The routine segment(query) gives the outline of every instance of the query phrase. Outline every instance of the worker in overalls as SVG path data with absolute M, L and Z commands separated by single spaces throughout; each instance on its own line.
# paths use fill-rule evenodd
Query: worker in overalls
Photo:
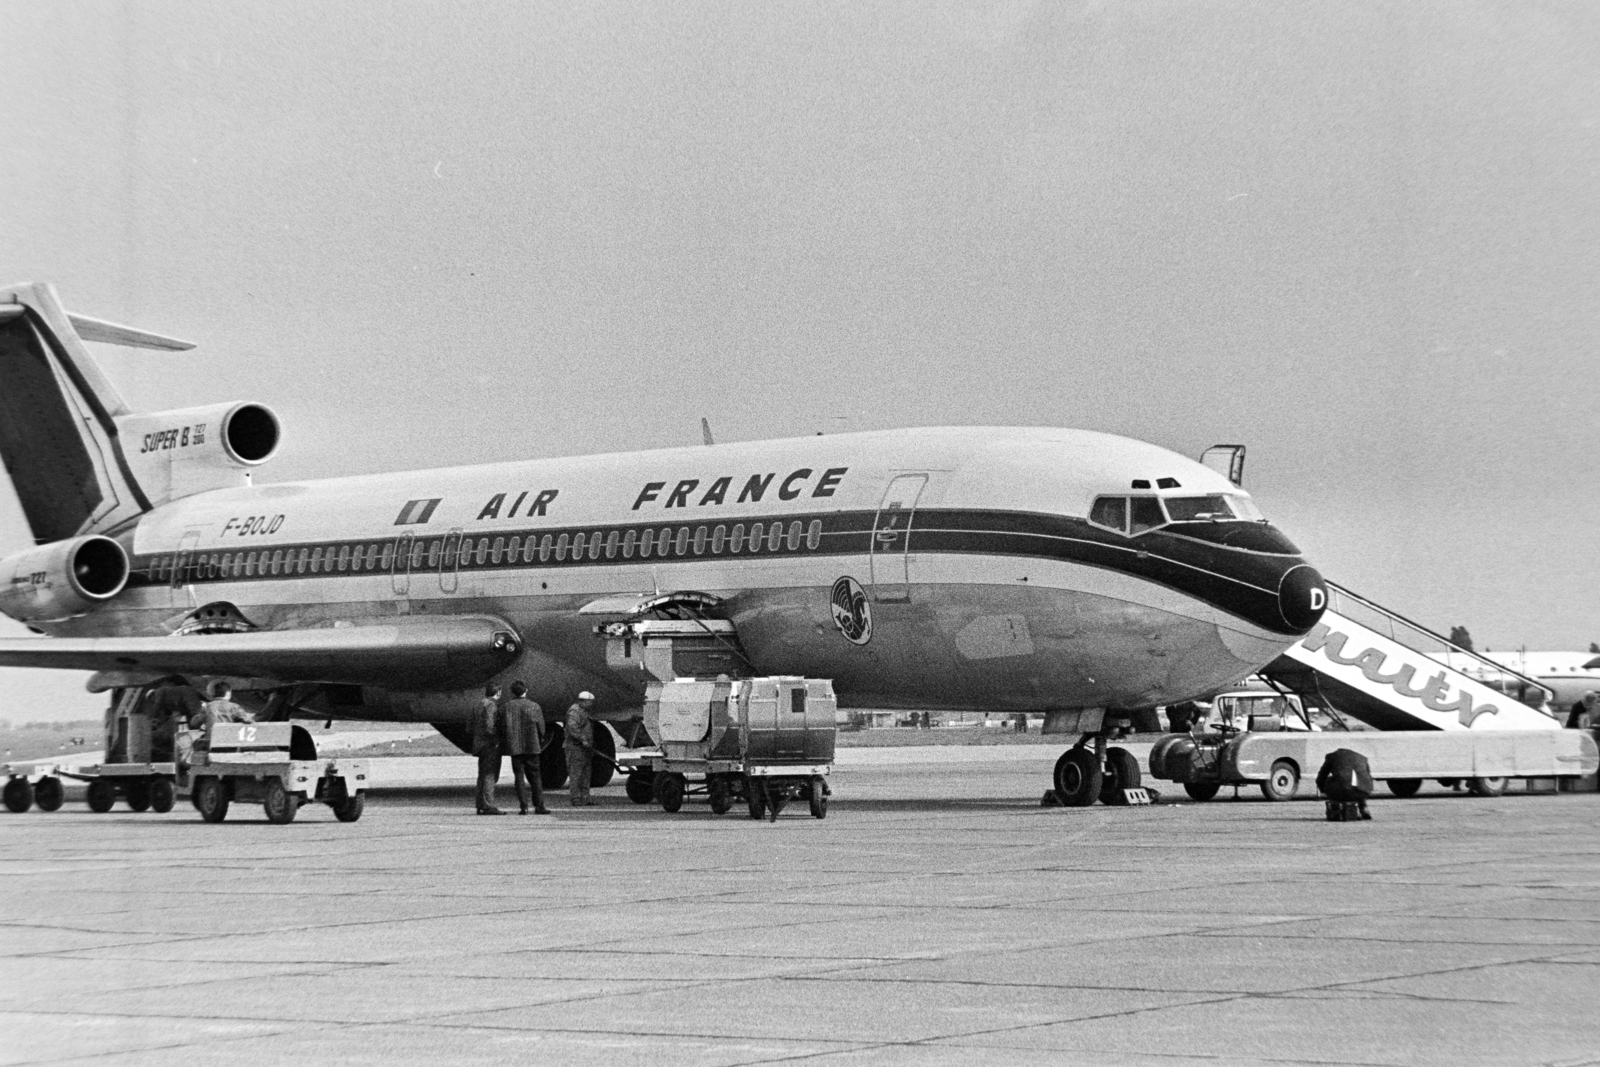
M 503 713 L 499 704 L 500 688 L 490 683 L 485 689 L 484 696 L 474 717 L 472 747 L 478 762 L 476 809 L 478 815 L 501 815 L 506 814 L 494 804 L 494 794 L 501 770 L 502 747 L 501 724 Z
M 527 697 L 526 685 L 518 679 L 510 686 L 511 698 L 504 709 L 505 729 L 505 751 L 509 757 L 521 814 L 526 815 L 530 810 L 530 801 L 534 814 L 549 814 L 544 801 L 539 759 L 544 743 L 542 707 Z
M 567 711 L 564 726 L 564 745 L 569 778 L 569 794 L 571 806 L 589 806 L 594 803 L 590 797 L 591 770 L 590 763 L 593 744 L 592 723 L 590 711 L 596 699 L 590 691 L 580 692 L 577 700 Z

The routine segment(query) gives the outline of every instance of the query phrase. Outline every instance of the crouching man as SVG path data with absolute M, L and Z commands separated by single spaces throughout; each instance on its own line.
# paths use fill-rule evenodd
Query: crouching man
M 1317 776 L 1316 783 L 1319 790 L 1327 797 L 1326 816 L 1328 821 L 1370 820 L 1371 816 L 1367 809 L 1367 801 L 1374 788 L 1368 760 L 1362 754 L 1342 748 L 1329 752 Z

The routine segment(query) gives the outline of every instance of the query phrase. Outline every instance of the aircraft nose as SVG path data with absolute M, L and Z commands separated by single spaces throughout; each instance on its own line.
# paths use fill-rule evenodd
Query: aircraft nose
M 1288 570 L 1279 582 L 1278 601 L 1280 614 L 1286 624 L 1293 629 L 1302 632 L 1308 632 L 1321 617 L 1328 604 L 1327 587 L 1320 573 L 1310 565 L 1300 564 Z

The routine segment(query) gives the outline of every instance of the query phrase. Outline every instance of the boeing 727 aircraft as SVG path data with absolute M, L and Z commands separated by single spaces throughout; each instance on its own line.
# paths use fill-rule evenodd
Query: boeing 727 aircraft
M 651 641 L 650 618 L 700 636 L 694 673 L 790 674 L 832 678 L 841 705 L 1045 712 L 1049 731 L 1095 734 L 1121 712 L 1184 700 L 1231 684 L 1271 661 L 1315 625 L 1327 600 L 1321 577 L 1230 478 L 1157 446 L 1101 433 L 1049 428 L 911 428 L 253 486 L 248 475 L 278 450 L 279 420 L 262 404 L 236 403 L 144 414 L 131 413 L 88 352 L 84 340 L 172 349 L 185 343 L 66 312 L 49 285 L 0 289 L 0 451 L 37 545 L 0 560 L 0 610 L 47 638 L 0 641 L 0 665 L 93 670 L 96 690 L 142 685 L 177 674 L 196 685 L 224 676 L 266 715 L 424 721 L 459 739 L 486 682 L 523 678 L 549 714 L 565 708 L 583 688 L 599 696 L 599 715 L 627 730 L 639 717 L 646 681 L 633 643 Z M 1103 742 L 1065 754 L 1056 783 L 1072 803 L 1092 803 L 1104 779 L 1138 775 L 1105 755 Z

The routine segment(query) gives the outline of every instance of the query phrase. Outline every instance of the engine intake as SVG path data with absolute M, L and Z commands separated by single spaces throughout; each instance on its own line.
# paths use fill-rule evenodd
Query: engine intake
M 121 593 L 129 577 L 129 560 L 121 544 L 104 536 L 88 536 L 39 546 L 0 560 L 0 612 L 21 622 L 52 622 L 85 614 Z
M 280 423 L 274 412 L 263 404 L 231 403 L 120 417 L 117 421 L 123 452 L 136 479 L 153 505 L 196 493 L 248 484 L 248 469 L 266 462 L 275 454 L 281 439 Z

